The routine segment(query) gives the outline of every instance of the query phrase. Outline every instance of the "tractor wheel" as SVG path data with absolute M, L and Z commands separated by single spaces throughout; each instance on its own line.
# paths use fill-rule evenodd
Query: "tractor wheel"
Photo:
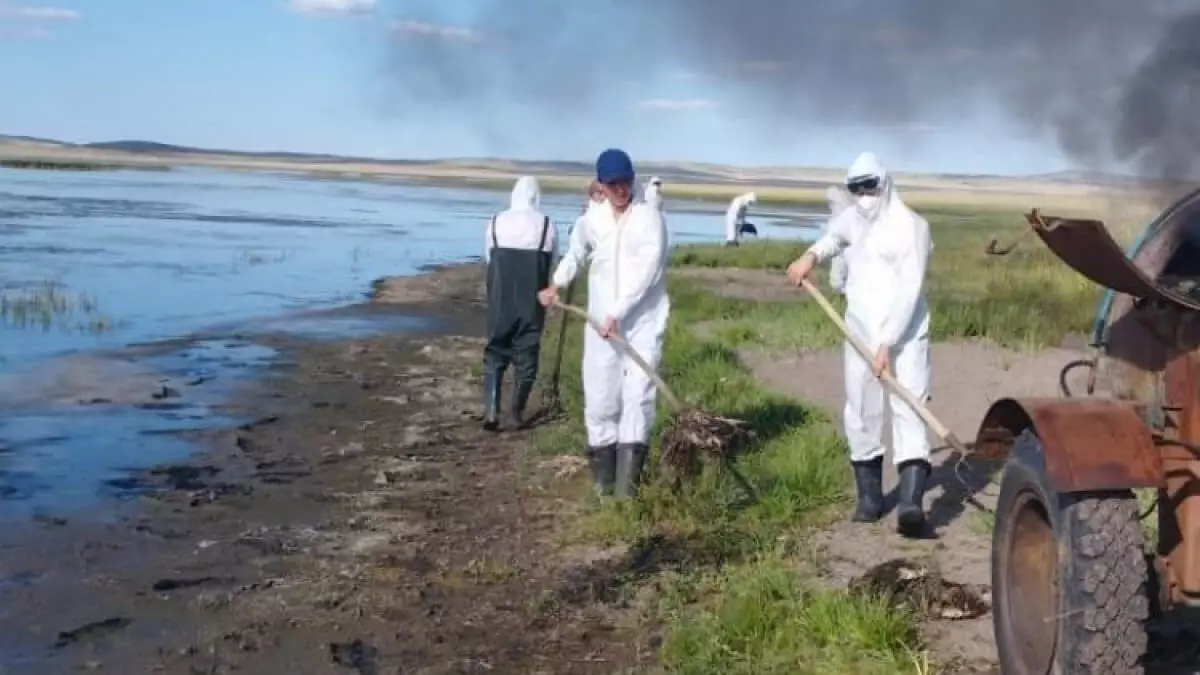
M 1146 623 L 1149 613 L 1149 599 L 1146 594 L 1147 568 L 1143 551 L 1144 542 L 1135 498 L 1131 490 L 1062 494 L 1054 490 L 1047 475 L 1044 454 L 1038 437 L 1028 430 L 1018 436 L 1006 465 L 996 509 L 992 548 L 993 621 L 1002 674 L 1009 675 L 1142 675 L 1147 642 Z

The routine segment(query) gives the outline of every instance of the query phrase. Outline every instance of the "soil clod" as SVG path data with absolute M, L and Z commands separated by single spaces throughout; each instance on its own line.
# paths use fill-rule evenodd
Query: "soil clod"
M 929 565 L 904 558 L 898 558 L 876 565 L 850 582 L 849 589 L 851 593 L 874 597 L 889 598 L 898 605 L 905 605 L 918 616 L 924 619 L 941 620 L 960 620 L 976 618 L 985 614 L 991 608 L 981 592 L 964 584 L 949 581 Z

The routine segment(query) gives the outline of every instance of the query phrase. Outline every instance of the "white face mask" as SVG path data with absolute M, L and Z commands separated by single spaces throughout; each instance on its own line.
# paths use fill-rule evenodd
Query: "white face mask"
M 855 197 L 855 205 L 860 214 L 864 217 L 871 218 L 879 211 L 881 203 L 881 198 L 877 195 L 863 195 Z

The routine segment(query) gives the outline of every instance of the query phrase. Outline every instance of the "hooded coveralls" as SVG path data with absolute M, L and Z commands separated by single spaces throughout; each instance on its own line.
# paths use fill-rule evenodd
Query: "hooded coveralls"
M 664 205 L 663 198 L 661 192 L 662 180 L 655 175 L 648 182 L 645 188 L 644 197 L 645 201 L 661 211 Z
M 847 274 L 845 257 L 840 253 L 835 253 L 830 260 L 830 285 L 836 293 L 844 294 Z M 830 186 L 826 192 L 827 201 L 832 217 L 836 217 L 843 211 L 853 205 L 853 199 L 845 189 L 835 186 Z
M 809 250 L 820 263 L 840 252 L 847 264 L 845 322 L 873 353 L 882 345 L 889 345 L 896 379 L 922 402 L 928 398 L 930 377 L 929 342 L 930 316 L 922 288 L 932 247 L 928 223 L 903 203 L 886 171 L 872 153 L 863 153 L 848 171 L 848 177 L 877 176 L 883 186 L 878 202 L 871 205 L 856 203 L 832 218 L 825 233 Z M 848 342 L 844 349 L 844 373 L 846 393 L 843 421 L 853 462 L 865 462 L 881 457 L 885 451 L 882 441 L 885 389 L 868 364 Z M 913 460 L 928 460 L 931 450 L 923 420 L 899 397 L 893 394 L 889 399 L 893 414 L 892 427 L 893 461 L 897 466 Z
M 725 217 L 725 234 L 726 244 L 737 244 L 740 239 L 748 207 L 756 202 L 756 194 L 752 192 L 735 197 L 727 210 Z
M 537 294 L 548 282 L 555 242 L 555 231 L 550 219 L 539 211 L 540 191 L 536 178 L 525 176 L 518 180 L 512 192 L 511 208 L 492 217 L 486 232 L 485 257 L 487 264 L 487 341 L 484 352 L 485 423 L 495 427 L 499 411 L 500 385 L 505 371 L 510 364 L 515 366 L 516 384 L 512 409 L 514 425 L 520 426 L 523 412 L 537 375 L 541 335 L 545 319 L 545 309 L 537 302 Z
M 664 218 L 656 207 L 643 201 L 633 203 L 620 217 L 607 202 L 592 202 L 571 233 L 569 246 L 553 275 L 553 284 L 561 289 L 571 283 L 581 266 L 590 258 L 588 281 L 588 313 L 599 322 L 610 316 L 617 319 L 621 334 L 653 369 L 659 366 L 670 307 L 665 281 L 669 244 Z M 585 327 L 584 349 L 582 369 L 587 436 L 590 453 L 618 445 L 635 447 L 643 458 L 655 414 L 656 390 L 648 375 L 590 327 Z

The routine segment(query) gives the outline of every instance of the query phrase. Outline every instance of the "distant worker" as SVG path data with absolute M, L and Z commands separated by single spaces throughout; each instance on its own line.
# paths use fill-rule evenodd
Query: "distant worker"
M 627 153 L 612 148 L 601 153 L 596 162 L 596 177 L 603 190 L 606 202 L 592 207 L 576 224 L 568 248 L 554 273 L 552 282 L 539 296 L 544 305 L 554 304 L 561 289 L 569 285 L 583 264 L 590 258 L 588 313 L 604 326 L 602 334 L 585 326 L 583 365 L 584 411 L 588 443 L 585 456 L 600 494 L 627 498 L 636 496 L 649 447 L 648 442 L 655 415 L 656 390 L 649 377 L 606 338 L 619 333 L 653 369 L 660 364 L 670 305 L 666 287 L 666 270 L 669 242 L 664 219 L 656 208 L 634 199 L 635 170 Z
M 843 211 L 853 205 L 853 199 L 843 186 L 830 186 L 826 192 L 827 201 L 832 216 L 826 225 L 826 232 L 830 222 Z M 845 257 L 842 252 L 837 252 L 830 258 L 830 284 L 834 291 L 840 294 L 844 294 L 847 272 Z
M 930 315 L 922 289 L 932 245 L 928 222 L 902 202 L 887 172 L 872 153 L 862 153 L 847 172 L 846 185 L 854 204 L 832 219 L 827 232 L 787 269 L 789 280 L 797 285 L 810 274 L 814 265 L 842 251 L 848 265 L 845 320 L 851 331 L 876 354 L 868 364 L 848 342 L 844 350 L 844 373 L 846 393 L 843 421 L 855 476 L 858 499 L 853 521 L 872 522 L 882 517 L 884 506 L 882 488 L 884 389 L 878 377 L 887 370 L 921 402 L 928 401 L 930 377 L 929 338 Z M 899 471 L 897 518 L 899 531 L 906 536 L 919 536 L 925 529 L 923 498 L 930 470 L 931 449 L 922 419 L 898 396 L 891 394 L 893 460 Z
M 646 186 L 644 196 L 645 201 L 652 206 L 661 211 L 664 205 L 664 200 L 661 192 L 663 180 L 657 176 L 652 176 Z
M 725 246 L 738 246 L 743 233 L 757 235 L 757 229 L 752 225 L 745 222 L 746 213 L 749 207 L 755 204 L 757 200 L 756 193 L 750 192 L 736 197 L 732 200 L 725 217 L 726 232 L 725 241 Z
M 510 364 L 515 366 L 515 382 L 510 421 L 515 429 L 525 426 L 524 412 L 538 373 L 540 343 L 545 317 L 545 309 L 537 300 L 537 293 L 547 285 L 556 243 L 555 230 L 549 217 L 540 212 L 540 190 L 537 180 L 529 175 L 517 180 L 512 192 L 510 208 L 492 217 L 486 230 L 485 243 L 487 314 L 487 341 L 484 351 L 484 428 L 490 431 L 498 430 L 503 376 Z

